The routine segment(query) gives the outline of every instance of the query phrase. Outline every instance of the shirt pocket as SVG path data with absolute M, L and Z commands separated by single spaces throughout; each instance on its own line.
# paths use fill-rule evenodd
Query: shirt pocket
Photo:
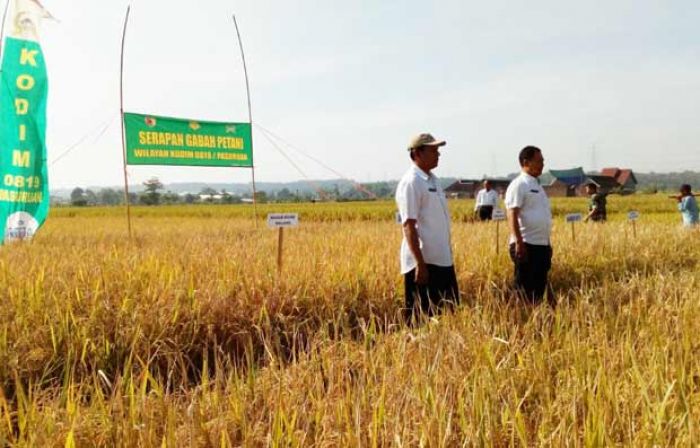
M 540 200 L 541 191 L 532 188 L 528 188 L 525 192 L 523 206 L 531 209 L 536 207 Z

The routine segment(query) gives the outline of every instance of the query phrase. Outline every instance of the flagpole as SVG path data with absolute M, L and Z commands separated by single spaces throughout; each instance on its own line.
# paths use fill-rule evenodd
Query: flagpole
M 7 0 L 6 2 L 2 19 L 2 25 L 0 29 L 0 71 L 2 70 L 1 66 L 2 62 L 2 56 L 4 51 L 5 29 L 6 22 L 10 4 L 11 0 Z
M 130 203 L 128 180 L 127 155 L 124 116 L 124 81 L 123 83 L 124 67 L 125 42 L 130 13 L 131 5 L 129 5 L 127 9 L 123 30 L 121 49 L 120 78 L 120 107 L 121 125 L 123 162 L 125 201 L 127 212 L 128 231 L 129 239 L 132 239 L 132 229 Z
M 252 106 L 249 80 L 244 50 L 240 33 L 235 14 L 233 16 L 233 20 L 236 31 L 238 41 L 242 60 L 246 85 L 247 99 L 248 112 L 251 131 L 251 170 L 252 176 L 253 198 L 253 202 L 255 225 L 257 227 L 258 218 L 257 209 L 257 196 L 255 176 L 254 151 L 253 148 L 253 127 Z

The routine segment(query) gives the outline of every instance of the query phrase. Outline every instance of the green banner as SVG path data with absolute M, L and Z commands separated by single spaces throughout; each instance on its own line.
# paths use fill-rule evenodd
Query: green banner
M 0 243 L 11 240 L 20 240 L 31 238 L 45 221 L 49 207 L 49 196 L 46 160 L 46 107 L 48 84 L 45 62 L 40 45 L 34 41 L 8 37 L 4 43 L 0 91 L 0 228 Z
M 189 166 L 231 167 L 253 167 L 251 125 L 247 123 L 229 123 L 207 122 L 128 113 L 124 113 L 124 123 L 126 138 L 127 161 L 128 165 L 166 165 Z

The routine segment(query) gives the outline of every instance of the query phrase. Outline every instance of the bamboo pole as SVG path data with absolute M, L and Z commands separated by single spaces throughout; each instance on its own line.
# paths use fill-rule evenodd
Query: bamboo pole
M 684 197 L 681 195 L 669 195 L 668 198 L 671 199 L 678 199 Z M 692 193 L 688 196 L 699 197 L 700 197 L 700 193 Z
M 10 0 L 7 0 L 5 6 L 2 18 L 2 24 L 0 28 L 0 72 L 2 69 L 1 67 L 2 63 L 2 58 L 4 50 L 5 30 L 5 26 L 9 9 L 10 4 Z
M 124 193 L 127 215 L 128 231 L 129 239 L 132 239 L 132 228 L 129 191 L 128 178 L 127 157 L 126 140 L 124 118 L 124 66 L 125 44 L 131 6 L 129 5 L 127 9 L 123 30 L 121 49 L 120 76 L 120 108 L 123 162 L 124 186 Z
M 246 85 L 247 101 L 249 120 L 251 128 L 251 168 L 252 178 L 253 198 L 253 202 L 255 226 L 257 228 L 258 224 L 257 201 L 257 193 L 255 175 L 254 153 L 253 144 L 253 121 L 252 106 L 250 85 L 244 49 L 239 29 L 235 15 L 233 15 L 233 20 L 239 45 L 243 66 Z

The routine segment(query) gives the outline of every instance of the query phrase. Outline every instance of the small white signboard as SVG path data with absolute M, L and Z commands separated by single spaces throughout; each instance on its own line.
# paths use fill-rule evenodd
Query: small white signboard
M 631 221 L 637 221 L 640 217 L 640 212 L 638 211 L 632 211 L 628 212 L 628 220 Z
M 492 213 L 492 219 L 495 221 L 505 221 L 506 219 L 506 214 L 505 210 L 501 209 L 494 209 Z
M 567 214 L 566 217 L 566 222 L 569 223 L 581 222 L 583 219 L 583 215 L 580 213 L 576 213 L 574 214 Z
M 299 218 L 298 213 L 280 213 L 276 214 L 269 214 L 267 217 L 267 223 L 270 228 L 287 228 L 298 227 L 299 223 Z

